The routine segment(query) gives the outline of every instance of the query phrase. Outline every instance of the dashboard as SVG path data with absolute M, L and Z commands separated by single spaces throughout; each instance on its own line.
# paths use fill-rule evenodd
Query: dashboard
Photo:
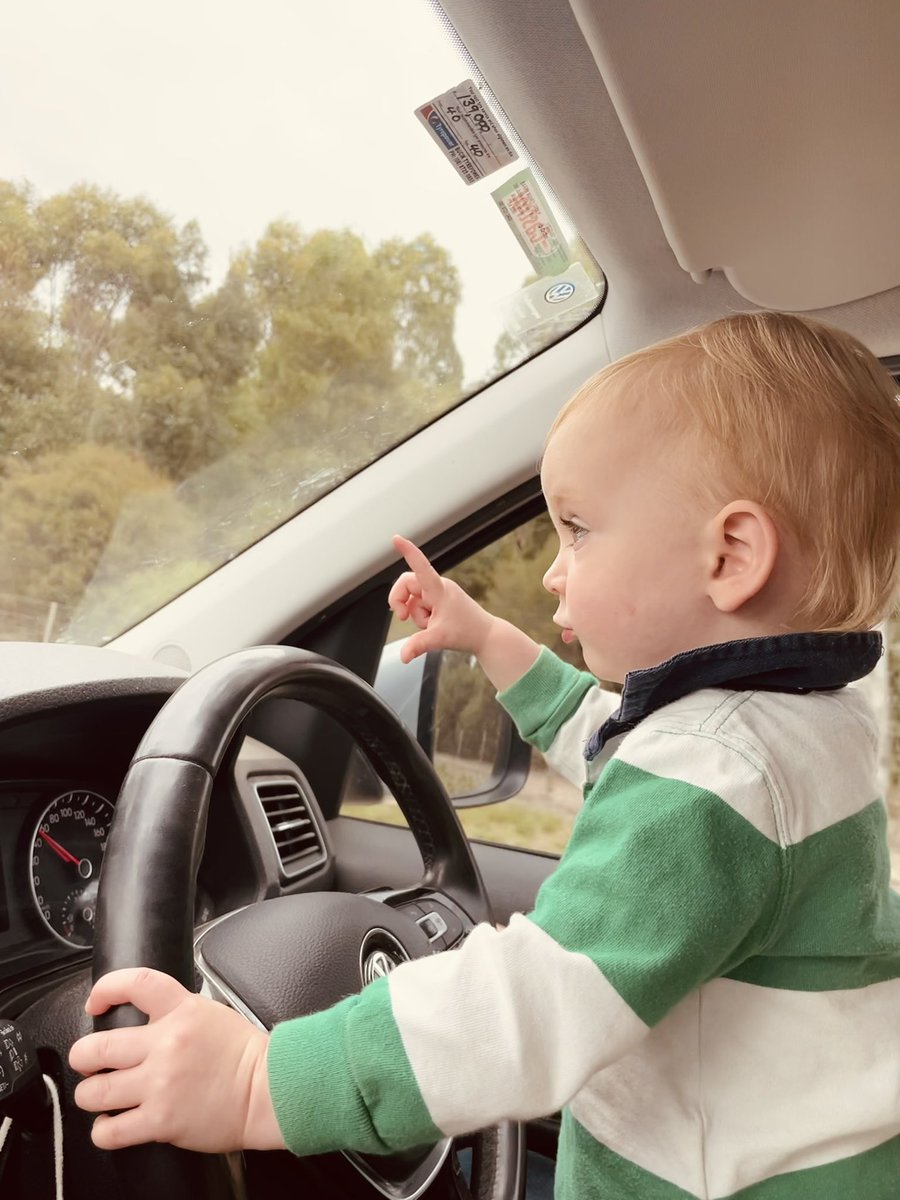
M 97 888 L 117 797 L 135 750 L 158 712 L 185 677 L 181 672 L 99 648 L 5 643 L 0 650 L 0 1010 L 11 1018 L 59 978 L 89 961 L 93 938 Z M 291 760 L 247 736 L 214 785 L 194 907 L 195 926 L 253 901 L 297 890 L 328 887 L 334 866 L 324 821 L 304 775 Z

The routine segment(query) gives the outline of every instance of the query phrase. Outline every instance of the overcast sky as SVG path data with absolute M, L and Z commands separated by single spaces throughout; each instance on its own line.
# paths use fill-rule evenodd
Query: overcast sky
M 209 248 L 212 283 L 219 281 L 233 252 L 257 239 L 268 222 L 280 216 L 296 220 L 304 230 L 350 227 L 372 246 L 388 236 L 410 238 L 427 229 L 449 250 L 462 275 L 465 298 L 456 333 L 470 380 L 488 366 L 501 331 L 501 300 L 519 287 L 530 268 L 489 193 L 524 164 L 519 162 L 467 188 L 414 116 L 414 109 L 470 74 L 436 24 L 426 0 L 217 0 L 152 0 L 24 0 L 6 4 L 0 17 L 0 100 L 4 117 L 2 177 L 31 181 L 41 199 L 85 180 L 128 196 L 143 195 L 180 223 L 196 218 Z

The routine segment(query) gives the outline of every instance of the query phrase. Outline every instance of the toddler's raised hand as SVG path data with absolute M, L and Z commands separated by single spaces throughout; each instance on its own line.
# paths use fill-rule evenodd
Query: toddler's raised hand
M 106 1150 L 146 1142 L 168 1142 L 194 1151 L 221 1152 L 246 1148 L 283 1148 L 284 1144 L 269 1095 L 266 1059 L 269 1037 L 228 1007 L 187 991 L 174 978 L 152 969 L 136 968 L 113 971 L 95 983 L 85 1007 L 88 1014 L 99 1015 L 113 1005 L 130 1002 L 151 1018 L 148 1025 L 89 1034 L 75 1043 L 70 1050 L 70 1066 L 88 1078 L 77 1085 L 74 1098 L 80 1109 L 98 1113 L 91 1135 L 95 1145 Z
M 407 539 L 398 535 L 392 539 L 394 547 L 405 559 L 410 569 L 399 577 L 390 591 L 389 602 L 391 609 L 401 620 L 412 619 L 421 630 L 407 639 L 401 650 L 401 660 L 407 664 L 420 655 L 434 649 L 457 649 L 478 654 L 494 619 L 454 582 L 440 576 L 420 549 Z
M 421 631 L 408 638 L 401 649 L 401 660 L 407 664 L 420 655 L 434 649 L 455 649 L 473 653 L 497 690 L 503 690 L 524 674 L 538 657 L 540 646 L 526 634 L 508 622 L 490 614 L 454 582 L 439 575 L 421 550 L 406 538 L 395 536 L 392 541 L 395 548 L 405 559 L 410 569 L 396 581 L 389 594 L 389 606 L 400 619 L 413 619 Z

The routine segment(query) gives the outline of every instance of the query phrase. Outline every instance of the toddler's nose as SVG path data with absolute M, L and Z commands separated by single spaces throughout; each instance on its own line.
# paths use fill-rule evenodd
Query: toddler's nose
M 561 595 L 564 587 L 564 574 L 561 562 L 561 556 L 559 553 L 554 559 L 545 573 L 542 580 L 542 584 L 546 590 L 552 594 Z

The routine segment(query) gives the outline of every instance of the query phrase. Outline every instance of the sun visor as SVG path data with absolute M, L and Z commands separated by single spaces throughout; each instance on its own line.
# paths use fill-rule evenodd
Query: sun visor
M 645 179 L 669 243 L 683 269 L 698 279 L 720 268 L 739 293 L 761 306 L 793 310 L 821 309 L 900 285 L 900 243 L 897 199 L 900 194 L 900 81 L 900 5 L 890 0 L 791 0 L 745 0 L 740 5 L 714 0 L 570 0 Z

